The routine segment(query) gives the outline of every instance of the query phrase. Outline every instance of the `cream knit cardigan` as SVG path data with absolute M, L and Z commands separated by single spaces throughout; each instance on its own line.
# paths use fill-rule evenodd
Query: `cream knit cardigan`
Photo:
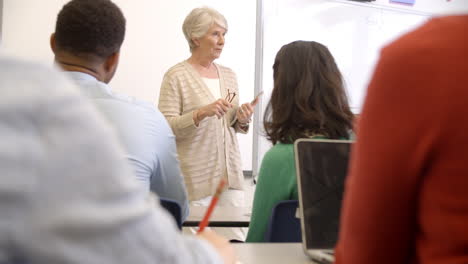
M 234 107 L 225 114 L 223 122 L 215 116 L 206 118 L 200 122 L 197 128 L 193 120 L 193 111 L 211 103 L 218 99 L 213 96 L 199 74 L 186 60 L 174 66 L 167 71 L 163 79 L 159 99 L 159 109 L 167 119 L 176 137 L 177 148 L 181 166 L 190 200 L 197 200 L 214 194 L 217 184 L 222 177 L 227 178 L 229 188 L 243 190 L 243 178 L 240 155 L 236 132 L 246 133 L 246 130 L 241 129 L 236 119 L 236 113 L 239 103 L 239 94 L 236 76 L 232 70 L 221 65 L 215 64 L 219 73 L 221 94 L 222 98 L 226 98 L 227 92 L 235 92 L 236 96 L 232 102 Z

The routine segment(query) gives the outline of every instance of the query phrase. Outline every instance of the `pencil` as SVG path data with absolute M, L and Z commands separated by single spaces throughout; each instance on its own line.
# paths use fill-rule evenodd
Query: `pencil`
M 202 232 L 207 225 L 208 225 L 209 219 L 216 204 L 224 188 L 225 183 L 226 185 L 226 181 L 223 177 L 220 181 L 215 193 L 212 198 L 208 208 L 202 220 L 199 225 L 199 228 L 197 232 L 198 233 Z

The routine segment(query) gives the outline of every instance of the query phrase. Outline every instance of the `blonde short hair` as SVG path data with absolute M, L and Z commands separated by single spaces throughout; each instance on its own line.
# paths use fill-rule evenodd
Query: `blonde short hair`
M 224 16 L 216 10 L 208 7 L 194 8 L 187 16 L 184 21 L 182 28 L 185 37 L 188 42 L 191 53 L 196 46 L 192 39 L 195 38 L 200 38 L 204 36 L 208 31 L 212 25 L 216 24 L 222 27 L 227 31 L 228 27 L 227 22 Z

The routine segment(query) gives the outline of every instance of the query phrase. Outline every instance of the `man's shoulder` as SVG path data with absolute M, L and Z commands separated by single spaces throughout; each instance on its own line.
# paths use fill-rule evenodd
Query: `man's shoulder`
M 156 106 L 156 105 L 148 101 L 124 94 L 112 92 L 109 96 L 102 98 L 93 98 L 98 107 L 105 115 L 110 117 L 115 122 L 124 123 L 128 126 L 134 125 L 133 129 L 137 129 L 141 126 L 146 127 L 151 126 L 160 129 L 170 128 L 165 118 Z
M 111 91 L 108 97 L 104 98 L 95 98 L 93 99 L 100 100 L 109 100 L 118 104 L 121 104 L 127 106 L 125 107 L 130 107 L 137 110 L 138 111 L 148 112 L 152 113 L 158 111 L 155 105 L 151 103 L 148 101 L 137 98 L 136 97 L 117 92 L 113 91 Z
M 147 110 L 155 110 L 155 106 L 153 105 L 148 101 L 136 98 L 136 97 L 124 94 L 113 92 L 112 95 L 112 99 L 135 107 L 137 108 L 141 108 Z

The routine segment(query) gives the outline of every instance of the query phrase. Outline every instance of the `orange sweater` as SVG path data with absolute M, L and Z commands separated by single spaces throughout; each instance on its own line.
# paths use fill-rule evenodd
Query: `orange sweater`
M 358 140 L 354 148 L 343 208 L 340 236 L 336 251 L 336 264 L 365 264 L 370 263 L 387 264 L 455 264 L 468 263 L 468 15 L 433 19 L 415 31 L 404 36 L 384 49 L 369 88 L 367 97 L 360 120 Z

